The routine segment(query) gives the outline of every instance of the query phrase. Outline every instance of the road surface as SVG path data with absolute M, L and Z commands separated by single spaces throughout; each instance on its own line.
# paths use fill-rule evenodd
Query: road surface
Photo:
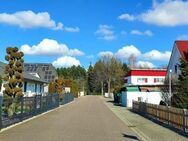
M 68 105 L 59 108 L 53 111 L 22 124 L 14 127 L 1 133 L 0 134 L 0 141 L 134 141 L 138 140 L 137 136 L 133 133 L 131 129 L 128 127 L 115 115 L 109 109 L 104 103 L 106 101 L 102 97 L 98 96 L 86 96 L 76 100 L 72 103 Z

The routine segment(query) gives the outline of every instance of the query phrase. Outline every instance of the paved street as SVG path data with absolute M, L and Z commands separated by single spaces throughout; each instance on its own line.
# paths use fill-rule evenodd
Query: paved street
M 87 96 L 76 100 L 76 101 L 66 106 L 57 109 L 49 113 L 27 122 L 23 124 L 17 126 L 1 133 L 0 134 L 0 141 L 132 141 L 139 140 L 130 128 L 125 125 L 104 103 L 104 101 L 101 97 L 97 96 Z

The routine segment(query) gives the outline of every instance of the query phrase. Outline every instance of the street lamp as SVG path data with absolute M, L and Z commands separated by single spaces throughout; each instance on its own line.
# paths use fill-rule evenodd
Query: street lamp
M 169 103 L 171 106 L 171 99 L 172 93 L 171 84 L 172 86 L 171 82 L 172 74 L 172 70 L 170 68 L 169 73 Z

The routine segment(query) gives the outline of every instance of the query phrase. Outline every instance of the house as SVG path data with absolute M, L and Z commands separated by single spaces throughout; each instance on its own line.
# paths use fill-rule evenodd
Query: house
M 165 69 L 132 69 L 132 71 L 131 69 L 125 78 L 124 77 L 125 86 L 132 85 L 163 85 L 165 78 L 167 70 Z
M 58 76 L 55 68 L 52 64 L 48 63 L 25 63 L 24 66 L 24 70 L 26 73 L 30 73 L 29 74 L 44 80 L 49 83 L 53 81 L 58 78 Z M 47 84 L 44 88 L 44 92 L 47 93 L 48 91 L 48 86 Z
M 48 82 L 49 82 L 53 81 L 58 78 L 58 76 L 55 68 L 52 64 L 48 63 L 25 63 L 24 66 L 24 71 L 32 75 L 42 79 Z
M 125 82 L 123 90 L 121 90 L 121 98 L 122 106 L 128 107 L 132 107 L 132 100 L 139 101 L 155 104 L 159 104 L 162 99 L 162 93 L 160 92 L 160 88 L 164 83 L 165 78 L 167 70 L 165 69 L 133 69 L 129 71 L 128 75 L 124 78 L 124 82 Z
M 23 84 L 23 88 L 24 96 L 33 96 L 35 94 L 39 94 L 44 93 L 44 87 L 49 83 L 43 79 L 37 77 L 30 74 L 26 72 L 24 72 L 23 75 L 24 80 Z M 2 62 L 0 62 L 0 74 L 3 78 L 5 76 L 4 72 L 6 64 Z M 2 84 L 0 91 L 0 95 L 2 95 L 4 89 L 3 84 Z
M 173 46 L 172 52 L 168 66 L 167 70 L 168 74 L 171 72 L 173 76 L 178 76 L 181 72 L 179 68 L 180 60 L 181 56 L 182 58 L 187 60 L 188 58 L 187 59 L 188 49 L 188 40 L 179 40 L 175 41 L 175 42 Z

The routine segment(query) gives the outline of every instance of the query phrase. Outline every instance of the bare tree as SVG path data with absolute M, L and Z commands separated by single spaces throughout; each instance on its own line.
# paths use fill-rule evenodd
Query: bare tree
M 164 84 L 161 88 L 162 95 L 162 99 L 169 105 L 170 105 L 171 97 L 174 93 L 175 94 L 176 94 L 178 90 L 177 91 L 178 87 L 178 76 L 176 75 L 172 75 L 171 79 L 170 82 L 171 80 L 171 85 L 172 95 L 171 94 L 170 96 L 169 89 L 169 77 L 167 76 L 164 82 Z
M 121 85 L 121 83 L 124 73 L 121 61 L 120 61 L 116 58 L 112 56 L 103 56 L 103 58 L 101 58 L 101 60 L 104 64 L 104 71 L 105 75 L 104 73 L 105 79 L 103 80 L 106 80 L 108 85 L 108 93 L 112 92 L 115 85 Z M 114 85 L 113 86 L 111 85 L 112 81 Z
M 136 64 L 135 66 L 136 60 L 136 56 L 135 58 L 134 54 L 131 54 L 129 58 L 128 59 L 128 64 L 130 69 L 132 69 L 136 68 Z
M 106 80 L 105 64 L 104 63 L 101 59 L 97 61 L 94 67 L 94 73 L 96 74 L 95 83 L 98 84 L 100 83 L 101 87 L 100 85 L 101 89 L 101 93 L 103 96 L 104 92 L 104 83 Z

